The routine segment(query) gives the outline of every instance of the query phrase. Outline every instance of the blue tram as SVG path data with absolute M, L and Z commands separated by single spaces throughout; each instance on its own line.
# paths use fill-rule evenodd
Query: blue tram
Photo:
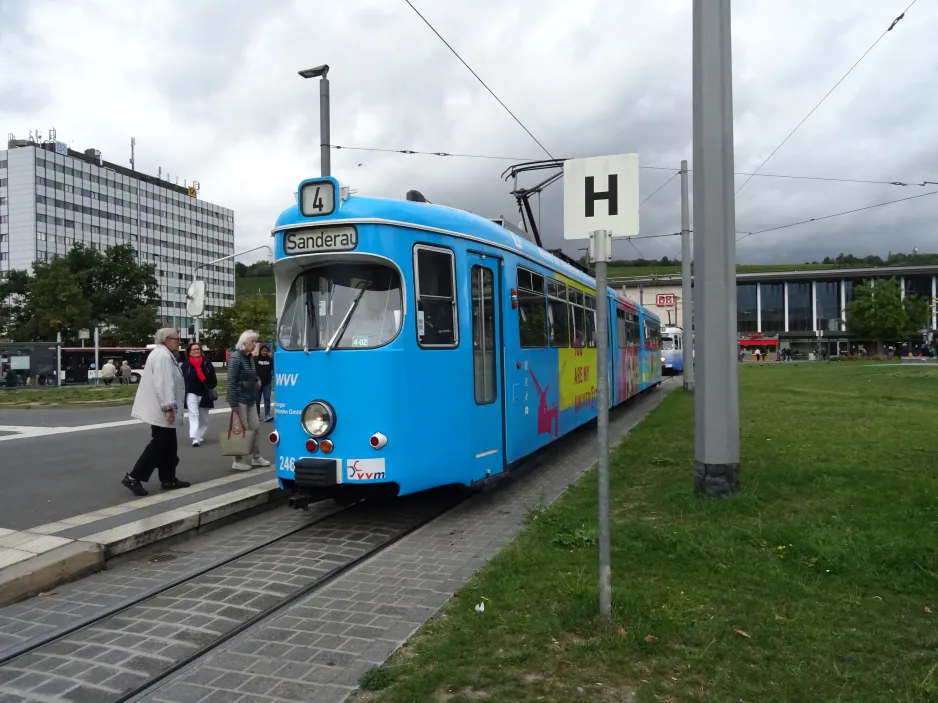
M 660 321 L 652 312 L 609 289 L 598 303 L 593 278 L 494 222 L 470 213 L 425 202 L 353 196 L 332 177 L 303 180 L 297 192 L 297 204 L 283 211 L 273 229 L 278 320 L 275 371 L 275 429 L 269 438 L 276 446 L 276 473 L 295 508 L 329 497 L 343 503 L 370 497 L 403 495 L 443 485 L 470 485 L 501 476 L 521 460 L 596 416 L 596 304 L 608 305 L 610 323 L 609 374 L 612 406 L 661 383 Z
M 661 329 L 661 361 L 664 375 L 683 373 L 683 333 L 682 328 L 673 326 L 665 326 Z

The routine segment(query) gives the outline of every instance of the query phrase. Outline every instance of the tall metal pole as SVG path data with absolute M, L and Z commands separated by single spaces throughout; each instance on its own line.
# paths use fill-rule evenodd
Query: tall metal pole
M 682 311 L 683 339 L 683 389 L 690 391 L 694 390 L 694 359 L 693 304 L 691 282 L 691 256 L 687 160 L 681 160 L 681 225 L 682 247 Z
M 57 332 L 56 349 L 56 358 L 57 378 L 57 386 L 61 387 L 62 383 L 62 336 L 61 331 Z
M 693 122 L 694 202 L 696 326 L 700 331 L 701 372 L 696 379 L 695 406 L 695 491 L 710 496 L 727 496 L 740 491 L 740 449 L 738 373 L 735 351 L 737 344 L 736 276 L 731 36 L 731 0 L 693 0 Z
M 100 377 L 99 347 L 99 327 L 96 325 L 94 329 L 94 342 L 95 350 L 94 348 L 95 370 L 95 385 L 98 385 Z
M 320 81 L 320 120 L 321 142 L 321 158 L 322 176 L 327 176 L 331 175 L 330 133 L 330 106 L 329 83 L 328 78 L 324 77 Z
M 602 229 L 591 233 L 595 261 L 597 301 L 596 312 L 597 391 L 598 463 L 599 535 L 599 596 L 601 616 L 608 617 L 611 613 L 611 549 L 610 526 L 609 456 L 609 438 L 608 415 L 609 402 L 608 389 L 608 316 L 609 302 L 607 290 L 607 262 L 610 255 L 610 232 Z

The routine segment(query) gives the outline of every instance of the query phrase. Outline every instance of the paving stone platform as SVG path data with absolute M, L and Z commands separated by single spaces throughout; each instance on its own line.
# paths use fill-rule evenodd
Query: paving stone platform
M 473 497 L 313 594 L 297 601 L 273 617 L 243 631 L 195 663 L 169 676 L 136 699 L 166 703 L 207 703 L 267 701 L 343 701 L 354 691 L 362 673 L 382 663 L 443 605 L 461 585 L 518 532 L 531 508 L 551 503 L 595 461 L 595 431 L 582 431 L 569 438 L 531 471 Z M 319 503 L 306 512 L 277 509 L 175 547 L 173 561 L 155 563 L 132 558 L 110 570 L 58 588 L 55 595 L 0 609 L 0 657 L 32 638 L 46 636 L 87 617 L 224 559 L 244 548 L 288 532 L 337 509 L 330 503 Z M 28 667 L 0 667 L 0 703 L 80 701 L 112 701 L 124 682 L 140 680 L 165 650 L 188 644 L 178 637 L 198 638 L 215 613 L 199 612 L 196 597 L 186 616 L 192 623 L 167 622 L 164 617 L 178 617 L 178 610 L 149 607 L 135 614 L 133 629 L 94 635 L 109 641 L 81 643 L 94 649 L 35 655 L 54 659 L 32 661 Z M 669 380 L 659 389 L 611 415 L 610 437 L 613 442 L 625 435 L 642 417 L 681 383 Z M 294 558 L 312 557 L 319 545 L 298 546 L 290 552 Z
M 250 629 L 183 672 L 157 686 L 139 700 L 157 703 L 267 703 L 274 701 L 341 703 L 356 689 L 361 676 L 371 668 L 381 664 L 442 607 L 463 584 L 517 534 L 530 510 L 553 502 L 596 461 L 595 432 L 584 431 L 556 450 L 547 462 L 515 480 L 478 495 L 465 502 L 267 622 Z M 618 441 L 671 391 L 681 384 L 669 379 L 657 391 L 638 400 L 610 417 L 610 442 Z

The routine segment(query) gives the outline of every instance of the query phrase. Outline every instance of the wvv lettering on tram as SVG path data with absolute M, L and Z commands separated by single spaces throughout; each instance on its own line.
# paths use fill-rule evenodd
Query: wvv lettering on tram
M 281 387 L 294 386 L 298 380 L 299 373 L 288 374 L 282 373 L 275 373 L 276 381 L 276 386 Z

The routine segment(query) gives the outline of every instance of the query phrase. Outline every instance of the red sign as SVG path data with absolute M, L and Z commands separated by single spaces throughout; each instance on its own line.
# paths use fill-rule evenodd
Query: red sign
M 674 294 L 656 294 L 656 306 L 661 307 L 671 307 L 675 305 L 675 298 Z

